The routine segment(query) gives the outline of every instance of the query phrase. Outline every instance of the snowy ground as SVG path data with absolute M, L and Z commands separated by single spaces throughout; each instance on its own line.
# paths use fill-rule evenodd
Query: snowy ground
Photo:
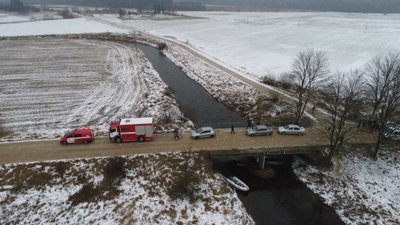
M 214 175 L 209 163 L 199 156 L 192 158 L 184 157 L 180 154 L 164 154 L 160 155 L 140 155 L 124 157 L 121 163 L 108 164 L 110 158 L 40 163 L 4 165 L 0 166 L 0 224 L 141 224 L 214 224 L 239 225 L 254 224 L 235 192 L 223 178 Z M 187 194 L 177 195 L 183 193 L 176 189 L 172 188 L 180 179 L 187 166 L 192 169 L 189 173 L 197 178 L 191 183 L 194 191 L 188 191 Z M 118 172 L 112 173 L 104 171 L 121 171 L 116 168 L 125 167 L 125 176 L 119 176 Z M 75 193 L 89 194 L 84 196 Z
M 0 24 L 6 23 L 10 23 L 23 22 L 30 21 L 30 18 L 21 16 L 17 16 L 6 14 L 4 14 L 0 13 Z
M 129 31 L 124 29 L 118 28 L 103 24 L 83 18 L 78 18 L 74 19 L 49 20 L 29 22 L 19 23 L 14 23 L 0 24 L 0 37 L 15 36 L 43 35 L 50 34 L 69 34 L 92 33 L 102 33 L 106 32 L 121 33 L 128 33 Z
M 346 224 L 393 225 L 400 224 L 400 167 L 399 148 L 394 148 L 384 151 L 377 161 L 372 160 L 364 151 L 356 150 L 348 151 L 340 155 L 340 159 L 336 161 L 335 168 L 329 170 L 303 164 L 300 160 L 294 165 L 294 170 L 297 175 L 312 191 L 320 196 L 325 203 L 333 207 L 341 218 Z
M 235 111 L 251 120 L 261 121 L 269 120 L 280 114 L 283 114 L 291 111 L 292 107 L 283 101 L 273 102 L 273 96 L 269 95 L 258 90 L 252 86 L 240 80 L 225 72 L 220 68 L 214 66 L 202 60 L 200 60 L 185 50 L 174 44 L 169 44 L 167 49 L 163 50 L 166 56 L 184 72 L 190 77 L 205 88 L 214 98 L 231 108 Z
M 264 75 L 269 75 L 273 77 L 278 77 L 284 72 L 290 70 L 292 60 L 300 49 L 308 47 L 320 49 L 326 51 L 333 70 L 362 68 L 366 63 L 378 54 L 383 54 L 391 51 L 400 50 L 400 43 L 397 39 L 400 35 L 400 15 L 392 14 L 388 15 L 376 14 L 313 12 L 264 12 L 260 13 L 236 12 L 183 12 L 188 15 L 205 19 L 153 20 L 120 20 L 114 17 L 103 17 L 107 20 L 150 33 L 185 42 L 199 51 L 235 69 L 260 77 Z
M 11 139 L 48 138 L 59 136 L 65 129 L 88 126 L 100 132 L 106 131 L 108 125 L 112 120 L 125 116 L 152 116 L 159 120 L 170 120 L 174 123 L 181 124 L 182 115 L 173 98 L 166 96 L 166 86 L 141 51 L 120 44 L 109 42 L 82 40 L 51 39 L 19 40 L 6 40 L 0 41 L 0 90 L 0 120 L 5 128 L 13 132 Z

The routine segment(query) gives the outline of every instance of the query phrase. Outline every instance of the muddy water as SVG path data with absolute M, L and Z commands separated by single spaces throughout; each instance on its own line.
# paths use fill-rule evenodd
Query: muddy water
M 239 126 L 244 126 L 244 123 L 240 116 L 223 104 L 217 101 L 201 86 L 196 82 L 190 78 L 184 73 L 164 55 L 157 49 L 143 44 L 136 44 L 136 47 L 142 50 L 160 76 L 173 92 L 180 107 L 185 116 L 194 122 L 196 126 L 211 126 L 215 128 L 228 127 L 232 125 Z
M 276 173 L 274 178 L 266 179 L 255 176 L 253 172 L 256 168 L 256 163 L 254 158 L 250 158 L 240 161 L 230 161 L 226 162 L 218 161 L 213 161 L 215 170 L 227 176 L 236 176 L 243 181 L 250 187 L 250 191 L 245 193 L 240 191 L 237 191 L 239 197 L 254 220 L 257 225 L 345 225 L 340 220 L 333 210 L 325 206 L 304 184 L 297 180 L 296 176 L 293 172 L 291 166 L 291 158 L 284 158 L 277 161 L 270 161 L 269 167 L 273 169 Z

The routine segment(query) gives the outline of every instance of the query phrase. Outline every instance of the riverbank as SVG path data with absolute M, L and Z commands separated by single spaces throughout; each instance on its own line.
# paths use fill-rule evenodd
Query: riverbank
M 167 154 L 153 154 L 129 156 L 125 157 L 70 160 L 36 163 L 20 164 L 9 164 L 0 166 L 0 224 L 39 224 L 52 223 L 75 224 L 206 224 L 233 224 L 242 225 L 255 224 L 244 208 L 233 189 L 229 187 L 225 181 L 219 177 L 215 176 L 208 162 L 200 155 L 189 153 L 171 153 Z
M 271 171 L 272 177 L 266 178 L 260 177 L 258 173 L 260 171 L 255 158 L 251 157 L 243 158 L 239 161 L 213 161 L 213 164 L 217 171 L 227 176 L 236 176 L 247 184 L 251 189 L 247 192 L 237 191 L 240 199 L 244 205 L 247 211 L 252 217 L 257 225 L 287 225 L 291 224 L 302 225 L 342 225 L 344 224 L 338 217 L 333 210 L 322 203 L 312 191 L 297 178 L 292 169 L 292 156 L 282 156 L 284 157 L 269 158 L 266 163 L 266 170 Z
M 382 151 L 377 161 L 372 160 L 367 151 L 360 149 L 347 149 L 336 158 L 333 168 L 329 169 L 325 169 L 305 164 L 302 160 L 298 159 L 293 165 L 294 170 L 299 179 L 303 182 L 327 204 L 333 208 L 343 221 L 347 224 L 395 225 L 400 224 L 400 160 L 398 156 L 400 151 L 399 147 L 393 146 Z

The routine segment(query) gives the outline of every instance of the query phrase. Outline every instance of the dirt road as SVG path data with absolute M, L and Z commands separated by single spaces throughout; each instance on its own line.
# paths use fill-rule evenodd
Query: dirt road
M 152 142 L 137 143 L 137 142 L 117 144 L 109 142 L 108 138 L 102 137 L 96 138 L 94 142 L 90 144 L 79 144 L 61 145 L 58 140 L 12 143 L 4 143 L 0 144 L 0 164 L 24 162 L 41 161 L 67 159 L 100 157 L 146 153 L 152 153 L 173 152 L 187 150 L 199 151 L 202 150 L 214 151 L 221 150 L 253 150 L 271 148 L 301 146 L 307 147 L 322 144 L 326 144 L 326 139 L 320 136 L 320 131 L 316 129 L 307 129 L 305 136 L 289 135 L 278 135 L 275 130 L 272 136 L 249 137 L 245 135 L 244 129 L 237 129 L 236 134 L 230 134 L 230 129 L 221 129 L 216 131 L 216 138 L 195 140 L 191 139 L 188 134 L 184 134 L 182 138 L 178 140 L 173 140 L 173 134 L 157 134 Z M 363 143 L 368 142 L 368 134 L 364 134 L 352 141 L 356 143 Z

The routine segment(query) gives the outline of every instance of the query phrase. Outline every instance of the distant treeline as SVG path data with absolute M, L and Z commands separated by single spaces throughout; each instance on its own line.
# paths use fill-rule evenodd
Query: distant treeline
M 400 0 L 174 0 L 174 3 L 179 2 L 194 2 L 206 4 L 221 5 L 230 5 L 243 6 L 243 8 L 247 8 L 250 6 L 258 7 L 258 9 L 276 10 L 280 9 L 287 10 L 304 10 L 327 11 L 350 12 L 380 13 L 400 13 Z
M 50 5 L 69 5 L 86 6 L 97 7 L 118 8 L 130 8 L 145 9 L 152 10 L 156 8 L 172 8 L 173 4 L 173 0 L 23 0 L 23 2 L 27 4 Z
M 124 7 L 128 8 L 147 9 L 152 10 L 156 7 L 171 8 L 179 6 L 175 9 L 179 10 L 183 7 L 187 7 L 186 11 L 195 8 L 198 10 L 207 9 L 203 6 L 207 4 L 216 5 L 236 6 L 232 8 L 239 10 L 245 9 L 270 10 L 305 10 L 326 11 L 349 12 L 382 13 L 400 13 L 400 0 L 21 0 L 26 4 L 37 4 L 46 5 L 51 4 L 74 5 L 100 7 L 117 8 Z M 189 3 L 201 3 L 201 5 L 197 4 L 186 4 Z M 177 4 L 174 7 L 173 3 Z

